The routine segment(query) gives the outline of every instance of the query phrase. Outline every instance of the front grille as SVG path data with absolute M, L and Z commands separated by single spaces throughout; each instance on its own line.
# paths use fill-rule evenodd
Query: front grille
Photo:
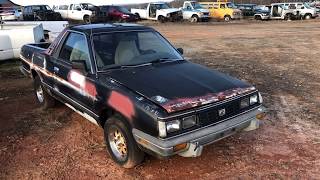
M 210 14 L 208 13 L 202 13 L 206 16 L 208 16 Z
M 199 121 L 199 125 L 203 127 L 209 125 L 219 123 L 219 122 L 236 115 L 255 107 L 260 104 L 253 105 L 245 109 L 240 109 L 240 100 L 246 97 L 242 97 L 222 104 L 205 110 L 200 111 L 198 115 Z M 219 110 L 222 110 L 225 109 L 225 114 L 222 116 L 219 115 Z

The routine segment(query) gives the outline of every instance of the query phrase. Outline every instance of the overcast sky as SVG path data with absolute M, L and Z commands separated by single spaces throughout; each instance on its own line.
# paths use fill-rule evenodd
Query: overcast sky
M 159 2 L 159 0 L 10 0 L 15 3 L 23 6 L 30 5 L 44 4 L 52 6 L 53 5 L 58 5 L 76 3 L 85 3 L 85 2 L 94 4 L 95 5 L 108 5 L 115 4 L 113 5 L 130 4 L 135 4 L 153 2 Z M 161 2 L 169 2 L 174 0 L 161 0 Z

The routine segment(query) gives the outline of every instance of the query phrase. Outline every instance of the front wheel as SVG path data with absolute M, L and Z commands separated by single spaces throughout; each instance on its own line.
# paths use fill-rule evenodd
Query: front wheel
M 53 107 L 55 104 L 55 99 L 50 95 L 48 93 L 44 88 L 38 75 L 34 79 L 34 91 L 36 98 L 37 102 L 41 105 L 43 109 L 47 109 Z
M 116 115 L 107 120 L 104 126 L 104 134 L 107 150 L 110 155 L 115 162 L 121 166 L 125 168 L 132 168 L 141 163 L 144 159 L 144 154 L 139 148 L 133 136 L 130 128 L 128 124 L 125 119 L 120 116 Z
M 164 16 L 159 16 L 158 19 L 161 23 L 164 23 L 166 20 Z
M 306 14 L 304 18 L 305 20 L 309 20 L 313 17 L 309 14 L 308 14 L 307 15 Z
M 224 18 L 225 23 L 226 22 L 229 22 L 231 19 L 232 18 L 228 15 L 227 14 Z
M 199 21 L 199 17 L 197 15 L 193 15 L 190 20 L 192 23 L 195 23 Z

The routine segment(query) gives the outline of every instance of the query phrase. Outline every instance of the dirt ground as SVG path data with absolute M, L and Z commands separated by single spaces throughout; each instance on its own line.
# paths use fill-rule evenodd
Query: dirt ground
M 256 131 L 241 133 L 205 147 L 202 156 L 197 158 L 185 158 L 176 156 L 166 160 L 161 160 L 148 156 L 143 164 L 133 169 L 127 170 L 116 165 L 106 153 L 103 138 L 103 130 L 78 115 L 62 105 L 48 111 L 43 111 L 36 105 L 33 93 L 31 80 L 22 76 L 18 69 L 19 62 L 8 62 L 0 64 L 0 179 L 113 179 L 117 178 L 128 179 L 305 179 L 320 179 L 320 123 L 319 119 L 320 113 L 320 59 L 320 31 L 319 20 L 306 21 L 284 22 L 280 21 L 257 23 L 248 22 L 212 24 L 158 24 L 152 25 L 158 30 L 176 46 L 184 48 L 186 57 L 190 60 L 232 75 L 255 85 L 262 92 L 265 106 L 270 110 L 267 117 L 262 123 L 261 128 Z

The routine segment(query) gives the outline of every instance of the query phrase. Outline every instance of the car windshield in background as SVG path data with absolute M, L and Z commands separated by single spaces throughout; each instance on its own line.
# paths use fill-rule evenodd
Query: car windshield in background
M 226 3 L 228 8 L 236 9 L 236 6 L 232 3 Z
M 157 9 L 169 9 L 170 7 L 166 4 L 156 4 Z
M 150 31 L 130 31 L 132 32 L 105 33 L 97 34 L 93 36 L 93 42 L 97 67 L 99 71 L 107 70 L 107 69 L 115 67 L 128 66 L 138 65 L 155 62 L 172 61 L 182 60 L 183 58 L 174 47 L 171 46 L 159 33 Z
M 92 10 L 96 7 L 94 5 L 86 3 L 82 3 L 81 6 L 82 9 L 87 10 Z
M 47 10 L 51 10 L 51 8 L 50 7 L 46 5 L 47 6 L 35 6 L 34 5 L 33 10 L 41 10 L 42 11 Z
M 197 9 L 205 9 L 197 2 L 193 2 L 191 3 L 194 8 Z
M 131 14 L 131 12 L 127 11 L 129 10 L 123 7 L 119 6 L 117 8 L 120 12 L 128 14 Z
M 311 9 L 311 7 L 309 3 L 304 3 L 304 5 L 307 9 Z

